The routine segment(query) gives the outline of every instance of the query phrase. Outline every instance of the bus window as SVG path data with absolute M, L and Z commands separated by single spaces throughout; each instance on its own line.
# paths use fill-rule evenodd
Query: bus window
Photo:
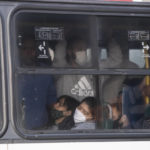
M 47 138 L 59 135 L 64 136 L 67 132 L 71 137 L 79 133 L 84 136 L 89 133 L 100 135 L 108 129 L 123 129 L 122 132 L 128 129 L 142 129 L 149 128 L 149 123 L 150 83 L 150 77 L 148 76 L 149 62 L 149 31 L 149 18 L 117 17 L 98 16 L 90 15 L 65 14 L 35 11 L 31 12 L 21 11 L 17 13 L 14 18 L 14 25 L 16 33 L 14 55 L 14 63 L 13 67 L 15 74 L 13 83 L 14 89 L 14 95 L 15 113 L 14 121 L 16 129 L 23 133 L 25 138 Z M 113 133 L 120 130 L 112 130 Z M 81 134 L 79 130 L 84 130 Z M 141 67 L 144 72 L 140 71 Z
M 147 57 L 144 51 L 144 45 L 149 47 L 149 43 L 150 37 L 149 32 L 150 32 L 148 24 L 149 20 L 148 18 L 129 18 L 123 17 L 125 18 L 117 17 L 100 17 L 99 20 L 99 26 L 100 31 L 99 36 L 99 47 L 100 51 L 104 51 L 105 48 L 107 51 L 107 56 L 105 59 L 101 59 L 101 56 L 100 59 L 100 63 L 99 65 L 101 69 L 106 68 L 120 68 L 125 69 L 132 68 L 146 68 L 145 61 L 146 57 Z M 148 54 L 149 56 L 149 51 Z
M 149 121 L 150 119 L 150 113 L 149 115 L 150 109 L 149 100 L 150 88 L 146 82 L 146 78 L 150 76 L 111 76 L 105 81 L 102 90 L 103 88 L 103 93 L 102 97 L 103 101 L 103 118 L 102 127 L 106 129 L 149 129 L 150 127 Z M 147 102 L 148 99 L 148 104 Z
M 22 12 L 16 16 L 16 24 L 15 24 L 17 36 L 16 37 L 16 45 L 17 49 L 15 55 L 19 59 L 15 60 L 16 74 L 15 79 L 16 83 L 15 86 L 16 90 L 14 91 L 16 96 L 16 124 L 19 129 L 31 130 L 51 132 L 56 129 L 59 130 L 96 129 L 96 117 L 98 100 L 96 92 L 96 78 L 93 73 L 85 74 L 83 70 L 97 68 L 93 64 L 99 62 L 93 59 L 95 49 L 92 48 L 94 44 L 90 36 L 93 29 L 91 26 L 91 17 L 86 15 L 63 15 L 43 13 L 24 13 Z M 75 71 L 74 69 L 81 69 L 79 74 L 70 74 L 69 71 L 71 69 Z M 62 69 L 62 75 L 58 75 Z M 78 126 L 78 122 L 83 124 Z
M 96 96 L 95 83 L 95 78 L 90 75 L 64 75 L 62 76 L 46 74 L 45 75 L 41 74 L 22 74 L 17 77 L 17 89 L 18 97 L 17 95 L 18 102 L 17 100 L 18 108 L 18 121 L 23 128 L 30 130 L 39 130 L 43 129 L 48 130 L 61 129 L 59 130 L 72 129 L 95 129 L 95 122 L 96 112 L 94 112 L 97 106 Z M 75 126 L 74 121 L 78 123 L 85 122 L 85 126 L 84 123 L 77 127 Z M 87 116 L 87 122 L 85 117 L 85 116 Z
M 90 41 L 90 30 L 89 17 L 81 15 L 58 15 L 54 14 L 24 13 L 20 13 L 16 18 L 16 26 L 17 34 L 18 50 L 19 60 L 18 64 L 22 67 L 31 67 L 64 68 L 89 68 L 93 67 L 92 59 L 93 51 Z M 34 55 L 34 57 L 31 56 Z

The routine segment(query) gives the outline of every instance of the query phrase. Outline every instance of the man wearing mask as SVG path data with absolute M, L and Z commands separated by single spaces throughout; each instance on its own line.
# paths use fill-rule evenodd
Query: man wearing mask
M 84 99 L 83 99 L 80 104 L 76 109 L 73 117 L 74 119 L 74 123 L 75 123 L 74 127 L 70 130 L 75 130 L 90 129 L 96 129 L 96 121 L 97 101 L 94 97 L 88 97 Z
M 89 75 L 65 75 L 60 77 L 57 82 L 57 95 L 59 96 L 64 95 L 68 95 L 75 98 L 76 99 L 81 102 L 82 99 L 89 96 L 95 96 L 94 81 L 94 80 L 93 76 Z M 83 39 L 81 37 L 75 36 L 74 36 L 67 41 L 66 54 L 66 60 L 67 64 L 66 67 L 71 68 L 88 68 L 92 65 L 91 56 L 91 48 L 90 50 L 87 46 L 87 42 Z

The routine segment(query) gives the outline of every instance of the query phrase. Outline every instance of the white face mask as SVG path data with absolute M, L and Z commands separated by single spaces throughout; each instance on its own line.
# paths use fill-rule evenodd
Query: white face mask
M 87 56 L 86 51 L 80 51 L 76 52 L 75 56 L 76 54 L 76 63 L 80 65 L 81 66 L 82 66 L 86 65 L 87 61 Z
M 85 122 L 86 120 L 86 118 L 82 112 L 76 108 L 74 115 L 74 122 L 77 123 Z

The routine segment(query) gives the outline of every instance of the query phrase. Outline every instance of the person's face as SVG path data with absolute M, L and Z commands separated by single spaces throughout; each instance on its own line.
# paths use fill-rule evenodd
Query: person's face
M 92 112 L 91 111 L 88 105 L 84 102 L 80 104 L 77 108 L 79 110 L 83 113 L 86 118 L 86 120 L 92 120 L 93 118 Z
M 73 45 L 73 49 L 74 53 L 84 51 L 86 51 L 86 46 L 85 42 L 81 41 L 78 42 Z
M 75 44 L 77 45 L 74 45 L 73 51 L 75 55 L 75 60 L 76 64 L 78 64 L 80 66 L 85 66 L 88 62 L 86 48 L 86 44 L 85 43 L 81 41 L 81 42 Z
M 116 107 L 112 107 L 112 118 L 113 120 L 117 120 L 118 119 L 120 114 Z
M 62 112 L 67 111 L 67 106 L 64 105 L 65 99 L 63 98 L 61 99 L 53 105 L 53 108 L 59 111 L 64 111 Z

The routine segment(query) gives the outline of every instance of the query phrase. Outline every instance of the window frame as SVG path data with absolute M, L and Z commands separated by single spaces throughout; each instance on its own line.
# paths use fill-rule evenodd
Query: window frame
M 127 5 L 120 6 L 118 10 L 114 10 L 117 8 L 116 5 L 111 6 L 111 5 L 102 5 L 96 6 L 92 5 L 91 9 L 90 6 L 85 4 L 80 6 L 77 4 L 75 5 L 73 4 L 69 6 L 64 4 L 63 6 L 59 5 L 58 6 L 54 4 L 54 8 L 52 3 L 52 5 L 48 5 L 51 7 L 45 6 L 33 5 L 32 7 L 28 5 L 20 7 L 18 11 L 15 11 L 18 13 L 14 13 L 13 17 L 11 24 L 11 30 L 13 30 L 15 25 L 14 26 L 15 22 L 16 14 L 21 12 L 22 11 L 38 12 L 39 13 L 46 12 L 50 14 L 54 13 L 59 14 L 61 15 L 62 13 L 67 14 L 67 13 L 72 14 L 84 14 L 91 15 L 106 16 L 124 16 L 139 17 L 144 16 L 150 17 L 150 10 L 147 9 L 150 7 L 143 6 L 143 11 L 145 7 L 145 12 L 141 11 L 140 7 L 135 8 L 133 9 L 129 9 L 133 7 L 129 5 L 125 6 Z M 148 134 L 149 129 L 134 129 L 134 133 L 132 129 L 114 130 L 104 130 L 98 131 L 100 130 L 90 131 L 84 132 L 82 133 L 78 131 L 72 132 L 74 131 L 60 131 L 53 133 L 52 131 L 49 135 L 48 133 L 40 134 L 40 130 L 39 133 L 32 131 L 28 133 L 22 129 L 21 130 L 17 127 L 16 122 L 15 114 L 15 110 L 13 110 L 13 121 L 14 119 L 15 128 L 20 136 L 26 139 L 30 139 L 34 140 L 36 139 L 40 140 L 42 139 L 49 140 L 56 139 L 60 140 L 71 139 L 104 139 L 128 139 L 149 138 L 150 136 L 150 131 Z M 17 68 L 16 72 L 19 74 L 25 73 L 30 74 L 34 74 L 38 73 L 43 74 L 90 74 L 92 71 L 92 75 L 150 75 L 150 71 L 146 69 L 100 69 L 67 69 L 54 69 L 27 69 Z M 12 48 L 12 52 L 16 48 L 14 43 L 16 42 L 15 36 L 16 35 L 12 36 L 15 40 L 11 42 Z M 13 99 L 13 106 L 15 109 L 15 96 L 14 94 Z M 92 8 L 95 7 L 97 7 L 96 8 L 93 13 Z M 137 10 L 138 14 L 134 14 Z M 12 75 L 12 79 L 14 79 L 14 75 Z M 110 8 L 109 12 L 106 10 Z M 13 66 L 13 72 L 14 70 L 14 64 Z M 75 6 L 79 6 L 77 7 L 75 9 Z M 66 72 L 69 70 L 69 73 Z M 14 82 L 13 85 L 15 84 Z
M 8 113 L 6 97 L 6 76 L 5 65 L 4 61 L 5 63 L 5 57 L 4 59 L 5 54 L 4 43 L 4 20 L 1 14 L 0 15 L 0 72 L 1 76 L 0 78 L 1 82 L 0 80 L 1 93 L 0 91 L 1 96 L 0 96 L 2 103 L 1 101 L 2 105 L 1 107 L 2 109 L 2 126 L 0 130 L 0 137 L 2 137 L 6 131 L 6 130 L 8 126 Z

